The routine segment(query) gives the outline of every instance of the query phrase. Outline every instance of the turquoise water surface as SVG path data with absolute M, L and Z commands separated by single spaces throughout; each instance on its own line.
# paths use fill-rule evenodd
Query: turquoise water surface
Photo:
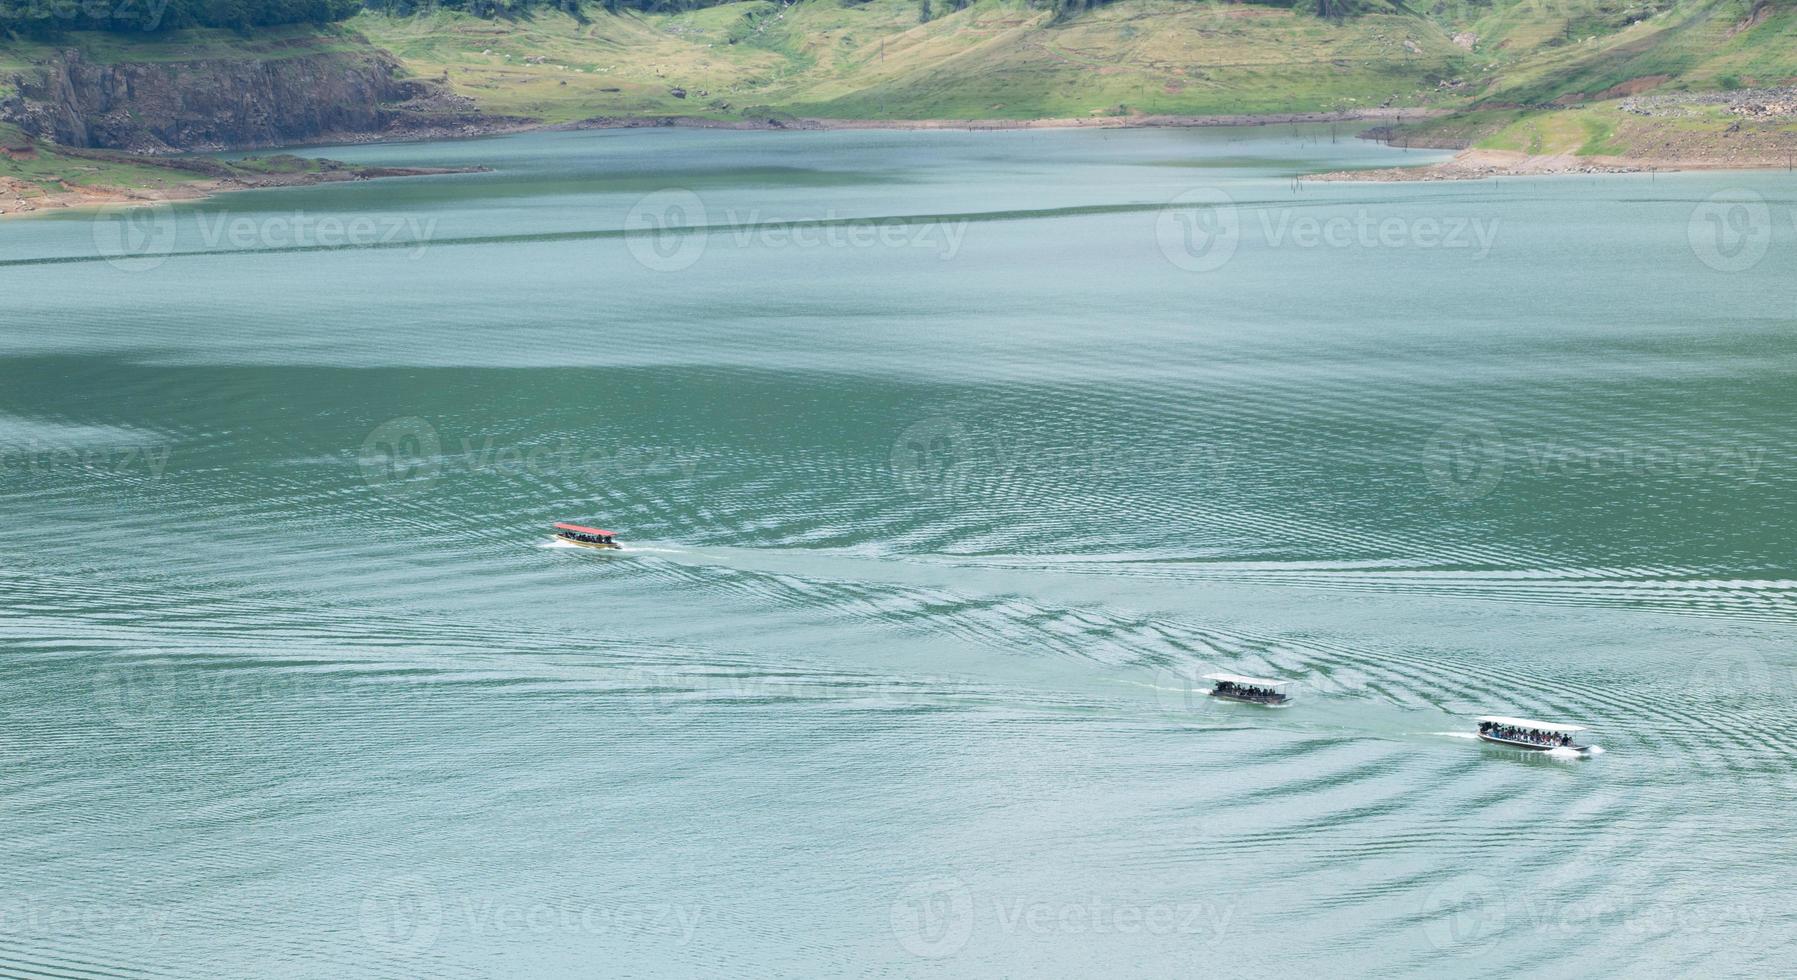
M 0 974 L 31 976 L 1162 976 L 1179 974 L 1756 976 L 1783 971 L 1793 939 L 1797 506 L 1797 183 L 1782 171 L 1323 185 L 1299 174 L 1433 160 L 1311 128 L 973 133 L 612 131 L 324 150 L 353 162 L 490 165 L 493 172 L 244 193 L 172 208 L 1 224 L 0 537 Z M 1469 735 L 1486 712 L 1580 722 L 1604 752 L 1582 762 L 1481 745 Z M 1296 680 L 1295 704 L 1277 710 L 1209 701 L 1198 676 L 1218 670 Z M 552 546 L 548 526 L 565 519 L 618 530 L 623 553 Z

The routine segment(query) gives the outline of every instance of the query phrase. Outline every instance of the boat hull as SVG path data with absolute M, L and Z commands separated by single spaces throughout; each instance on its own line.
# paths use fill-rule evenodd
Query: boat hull
M 601 550 L 621 550 L 621 545 L 614 543 L 605 543 L 581 541 L 569 538 L 558 536 L 558 540 L 580 547 Z

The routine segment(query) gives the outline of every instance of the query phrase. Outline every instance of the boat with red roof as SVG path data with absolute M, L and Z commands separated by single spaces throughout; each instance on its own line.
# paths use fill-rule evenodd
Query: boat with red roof
M 619 549 L 622 547 L 615 540 L 615 532 L 607 530 L 568 523 L 558 523 L 554 525 L 557 538 L 579 546 L 601 549 Z

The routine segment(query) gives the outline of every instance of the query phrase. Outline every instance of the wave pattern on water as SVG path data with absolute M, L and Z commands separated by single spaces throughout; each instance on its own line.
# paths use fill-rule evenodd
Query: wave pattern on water
M 412 208 L 443 217 L 445 250 L 180 254 L 149 277 L 87 261 L 84 222 L 24 225 L 3 260 L 36 277 L 0 334 L 0 594 L 0 813 L 0 974 L 68 976 L 582 974 L 598 963 L 621 975 L 1161 973 L 1278 948 L 1283 970 L 1372 973 L 1765 974 L 1796 911 L 1766 843 L 1790 836 L 1795 564 L 1789 391 L 1796 362 L 1777 263 L 1722 277 L 1693 261 L 1687 226 L 1715 180 L 1295 190 L 1252 160 L 1384 162 L 1390 150 L 1273 134 L 572 134 L 349 154 L 510 154 L 507 171 L 464 182 L 248 195 L 206 205 L 256 217 L 291 206 Z M 1505 236 L 1488 255 L 1301 248 L 1267 241 L 1261 223 L 1356 215 L 1501 218 Z M 712 228 L 703 266 L 669 277 L 631 262 L 622 215 L 666 173 L 763 222 Z M 833 206 L 847 221 L 974 222 L 960 255 L 740 246 L 732 230 L 786 227 Z M 1154 220 L 1198 173 L 1231 191 L 1243 237 L 1222 269 L 1187 275 L 1157 246 Z M 1576 762 L 1478 743 L 1468 720 L 1488 712 L 1582 722 L 1604 754 Z M 1209 699 L 1199 675 L 1215 669 L 1296 679 L 1297 702 L 1278 711 Z M 555 520 L 593 521 L 622 532 L 621 553 L 546 546 Z M 1121 907 L 1168 930 L 1070 928 Z M 941 906 L 945 933 L 907 931 L 907 914 Z

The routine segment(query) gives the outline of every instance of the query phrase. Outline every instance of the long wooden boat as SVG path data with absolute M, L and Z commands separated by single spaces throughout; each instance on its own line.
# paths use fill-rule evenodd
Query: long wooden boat
M 1291 700 L 1288 681 L 1247 677 L 1233 674 L 1219 673 L 1206 675 L 1203 679 L 1213 681 L 1215 686 L 1209 695 L 1220 699 L 1273 707 L 1286 706 Z
M 1548 722 L 1504 716 L 1482 716 L 1477 719 L 1479 723 L 1478 737 L 1488 743 L 1534 751 L 1562 751 L 1589 755 L 1592 747 L 1576 743 L 1574 735 L 1587 730 L 1584 726 Z
M 558 523 L 554 525 L 557 538 L 580 546 L 599 549 L 620 549 L 621 545 L 616 542 L 614 532 L 607 530 L 566 523 Z

